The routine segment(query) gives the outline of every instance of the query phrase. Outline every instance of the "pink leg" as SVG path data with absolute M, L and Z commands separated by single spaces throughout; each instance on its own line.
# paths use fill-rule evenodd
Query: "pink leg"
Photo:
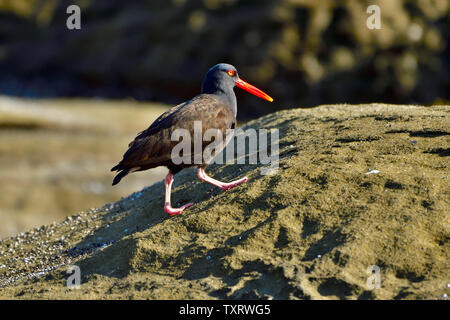
M 165 204 L 164 209 L 166 213 L 170 216 L 172 216 L 180 214 L 184 209 L 188 208 L 193 205 L 193 203 L 189 203 L 179 208 L 172 208 L 171 203 L 171 188 L 173 181 L 173 176 L 170 170 L 165 179 Z
M 208 176 L 205 171 L 204 168 L 199 168 L 198 171 L 198 177 L 202 180 L 209 183 L 214 185 L 226 191 L 247 181 L 249 181 L 248 180 L 247 176 L 241 179 L 233 181 L 229 183 L 225 183 L 214 179 Z

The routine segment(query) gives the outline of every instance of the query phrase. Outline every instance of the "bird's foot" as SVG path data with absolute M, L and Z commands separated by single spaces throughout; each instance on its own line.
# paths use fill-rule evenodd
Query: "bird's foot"
M 166 203 L 164 209 L 166 213 L 170 216 L 174 216 L 179 214 L 186 209 L 192 206 L 195 203 L 189 203 L 179 208 L 171 208 L 173 207 L 169 204 L 171 203 Z
M 224 183 L 219 187 L 223 190 L 226 191 L 239 185 L 248 181 L 248 177 L 244 177 L 244 178 L 230 182 L 231 183 Z

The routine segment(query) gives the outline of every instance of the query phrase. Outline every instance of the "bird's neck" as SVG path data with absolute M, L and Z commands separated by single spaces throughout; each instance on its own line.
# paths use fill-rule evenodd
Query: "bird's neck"
M 202 94 L 203 93 L 211 94 L 215 96 L 229 106 L 232 110 L 235 117 L 237 116 L 237 102 L 235 94 L 233 90 L 233 88 L 225 88 L 227 89 L 219 88 L 214 88 L 214 90 L 203 90 Z

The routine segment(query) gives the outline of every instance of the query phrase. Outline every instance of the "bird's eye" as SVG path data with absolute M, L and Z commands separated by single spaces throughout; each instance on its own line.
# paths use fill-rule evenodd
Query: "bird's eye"
M 235 71 L 234 70 L 230 70 L 226 73 L 230 76 L 234 76 L 235 75 Z

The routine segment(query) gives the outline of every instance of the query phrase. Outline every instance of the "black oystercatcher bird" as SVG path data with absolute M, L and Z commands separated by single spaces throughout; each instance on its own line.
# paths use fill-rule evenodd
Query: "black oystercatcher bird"
M 121 179 L 129 173 L 161 166 L 165 166 L 170 170 L 165 179 L 165 212 L 171 216 L 179 214 L 185 209 L 193 205 L 193 203 L 189 203 L 179 208 L 172 208 L 170 198 L 174 174 L 187 167 L 198 166 L 198 177 L 202 180 L 212 184 L 222 189 L 227 190 L 247 181 L 247 177 L 232 182 L 226 183 L 211 178 L 204 172 L 209 161 L 203 159 L 200 164 L 194 162 L 177 164 L 172 161 L 171 153 L 173 148 L 179 142 L 170 140 L 175 129 L 186 129 L 192 138 L 194 134 L 194 121 L 201 121 L 202 127 L 202 137 L 207 129 L 216 129 L 225 137 L 227 129 L 235 129 L 237 109 L 237 103 L 233 88 L 237 86 L 257 96 L 272 102 L 272 98 L 262 91 L 239 78 L 236 68 L 229 64 L 217 64 L 208 71 L 202 83 L 201 93 L 193 98 L 170 109 L 155 120 L 148 128 L 137 135 L 135 139 L 131 142 L 120 163 L 112 168 L 111 171 L 119 171 L 113 181 L 113 185 L 119 183 Z M 202 152 L 210 142 L 202 142 Z M 193 148 L 194 139 L 191 140 Z

